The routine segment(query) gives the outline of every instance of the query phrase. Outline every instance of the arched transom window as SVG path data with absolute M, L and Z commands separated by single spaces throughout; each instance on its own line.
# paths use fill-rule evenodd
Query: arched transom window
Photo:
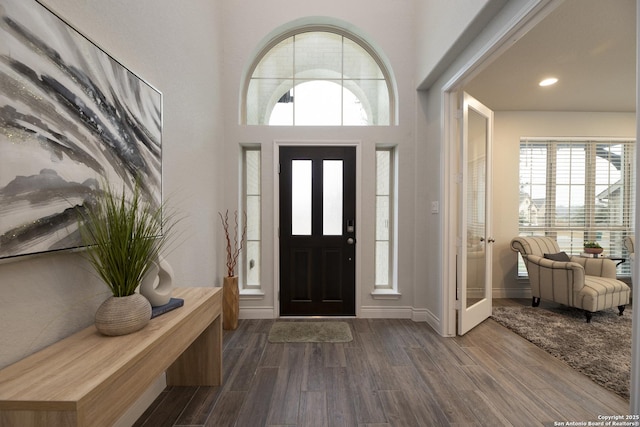
M 329 30 L 315 31 L 306 30 L 286 37 L 267 47 L 257 59 L 247 85 L 243 114 L 243 122 L 250 125 L 325 126 L 389 125 L 393 120 L 390 86 L 388 82 L 388 73 L 382 63 L 364 43 L 344 34 Z

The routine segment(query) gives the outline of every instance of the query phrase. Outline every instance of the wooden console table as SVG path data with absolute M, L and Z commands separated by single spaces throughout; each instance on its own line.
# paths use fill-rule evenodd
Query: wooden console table
M 222 288 L 175 288 L 172 297 L 185 299 L 183 306 L 153 319 L 142 330 L 125 336 L 109 337 L 100 334 L 91 326 L 5 368 L 0 371 L 0 426 L 26 427 L 31 426 L 112 426 L 161 373 L 166 371 L 168 385 L 211 386 L 220 385 L 222 380 Z

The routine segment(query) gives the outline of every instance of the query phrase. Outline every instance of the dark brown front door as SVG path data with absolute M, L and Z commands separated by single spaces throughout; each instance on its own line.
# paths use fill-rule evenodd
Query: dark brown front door
M 355 166 L 356 152 L 355 147 L 297 147 L 280 147 L 280 316 L 336 315 L 355 315 Z

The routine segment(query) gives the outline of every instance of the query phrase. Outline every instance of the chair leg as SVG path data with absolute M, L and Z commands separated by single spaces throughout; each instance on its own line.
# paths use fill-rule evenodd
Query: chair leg
M 586 323 L 590 323 L 592 318 L 592 314 L 594 313 L 585 310 L 586 322 Z
M 538 297 L 533 297 L 532 300 L 532 307 L 538 307 L 540 303 L 540 298 Z
M 622 316 L 625 309 L 625 306 L 623 305 L 619 306 L 618 305 L 619 312 L 619 316 Z

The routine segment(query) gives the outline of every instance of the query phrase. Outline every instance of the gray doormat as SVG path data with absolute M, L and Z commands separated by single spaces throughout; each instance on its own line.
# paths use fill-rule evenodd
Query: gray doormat
M 625 399 L 629 399 L 629 390 L 631 350 L 632 307 L 629 305 L 622 316 L 618 316 L 618 309 L 609 309 L 594 313 L 592 323 L 586 323 L 584 312 L 576 308 L 562 307 L 554 308 L 534 307 L 493 307 L 492 318 L 500 323 L 592 379 L 595 382 L 616 393 Z
M 270 330 L 268 340 L 273 343 L 314 342 L 331 342 L 335 343 L 352 341 L 353 339 L 350 327 L 347 322 L 325 321 L 320 322 L 300 321 L 279 321 L 274 323 Z

